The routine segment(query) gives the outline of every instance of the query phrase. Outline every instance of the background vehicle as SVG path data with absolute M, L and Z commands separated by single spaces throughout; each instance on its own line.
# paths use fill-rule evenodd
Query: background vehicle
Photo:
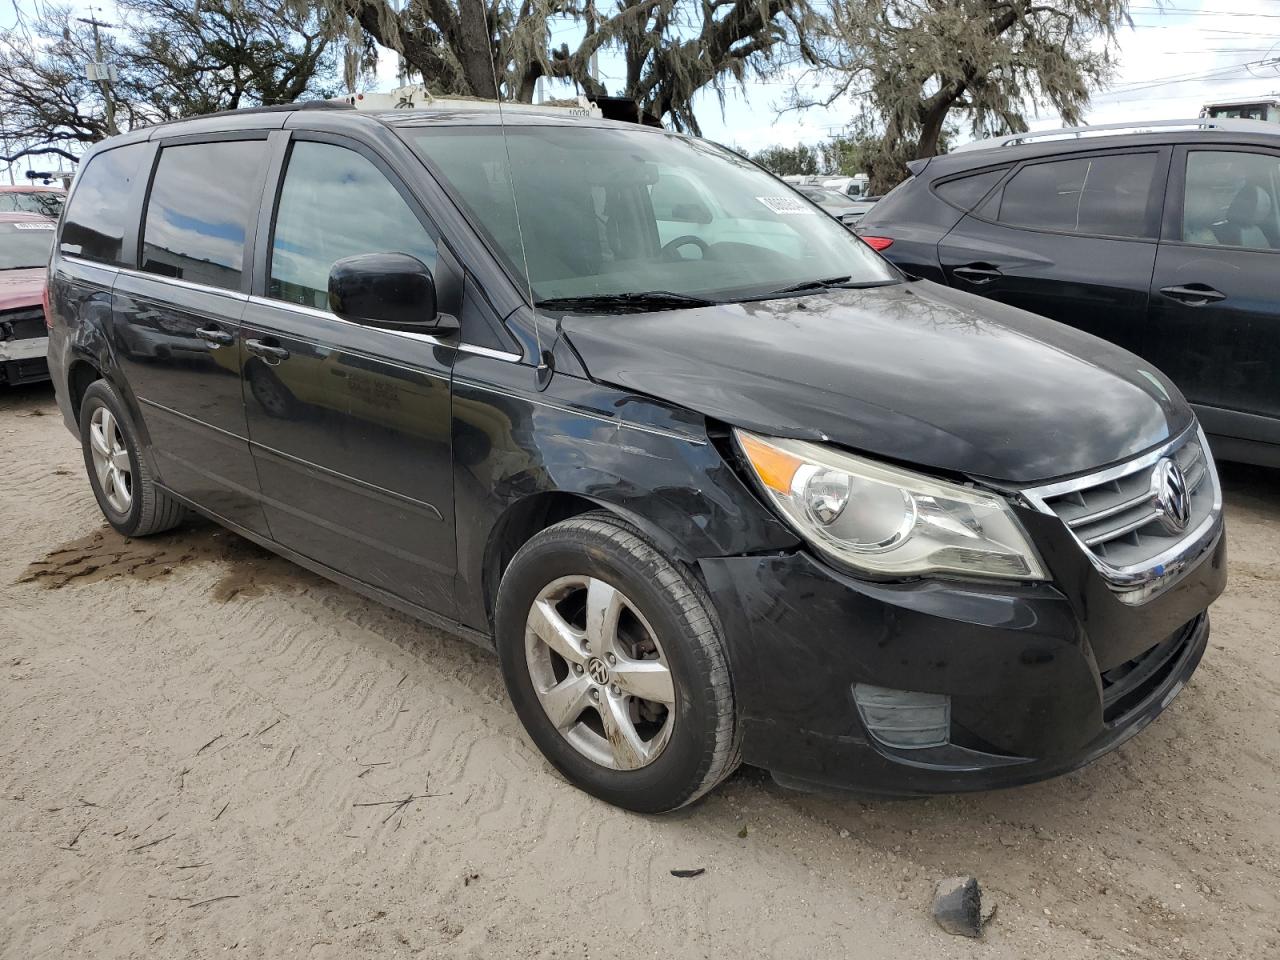
M 1201 117 L 1216 119 L 1251 119 L 1276 123 L 1280 123 L 1280 99 L 1272 95 L 1267 97 L 1255 99 L 1243 98 L 1206 104 L 1201 110 Z
M 788 175 L 781 178 L 794 186 L 819 186 L 834 190 L 852 198 L 859 198 L 866 195 L 869 184 L 869 178 L 865 173 L 851 176 L 837 175 Z
M 48 379 L 46 317 L 42 304 L 45 288 L 47 262 L 55 228 L 54 222 L 46 217 L 30 213 L 0 212 L 0 381 L 11 385 Z
M 1047 777 L 1089 762 L 1138 731 L 1166 707 L 1197 666 L 1210 634 L 1206 608 L 1225 584 L 1220 484 L 1191 411 L 1169 382 L 1122 351 L 1042 318 L 905 278 L 846 229 L 747 160 L 705 141 L 631 124 L 528 114 L 503 122 L 490 110 L 364 112 L 328 106 L 253 110 L 142 129 L 101 143 L 87 158 L 63 217 L 50 271 L 50 357 L 59 408 L 80 442 L 90 486 L 108 523 L 128 537 L 168 530 L 193 509 L 313 570 L 427 621 L 496 648 L 512 704 L 543 755 L 581 789 L 631 809 L 660 812 L 697 800 L 745 758 L 787 782 L 841 784 L 899 794 L 977 789 Z
M 0 185 L 0 212 L 21 212 L 38 214 L 56 220 L 60 214 L 66 195 L 65 189 L 59 186 L 47 185 Z
M 854 226 L 874 204 L 875 200 L 854 200 L 846 194 L 824 186 L 815 186 L 800 183 L 795 189 L 816 203 L 847 226 Z
M 913 177 L 890 193 L 859 223 L 859 233 L 905 271 L 1050 317 L 1121 345 L 1167 373 L 1191 402 L 1221 457 L 1280 466 L 1280 297 L 1274 280 L 1280 267 L 1280 127 L 1255 120 L 1192 120 L 1072 129 L 1006 137 L 910 165 Z

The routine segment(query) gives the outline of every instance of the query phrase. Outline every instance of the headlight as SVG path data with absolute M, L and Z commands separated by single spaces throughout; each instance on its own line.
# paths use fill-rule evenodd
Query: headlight
M 735 429 L 736 440 L 766 494 L 803 539 L 833 561 L 875 575 L 906 576 L 945 573 L 1024 580 L 1044 579 L 1043 566 L 1007 502 L 1002 498 L 808 442 L 762 437 Z

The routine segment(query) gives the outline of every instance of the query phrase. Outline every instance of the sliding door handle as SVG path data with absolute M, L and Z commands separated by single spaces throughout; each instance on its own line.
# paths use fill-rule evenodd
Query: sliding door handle
M 234 334 L 217 327 L 196 328 L 195 333 L 197 337 L 214 347 L 227 346 L 234 344 L 235 340 Z

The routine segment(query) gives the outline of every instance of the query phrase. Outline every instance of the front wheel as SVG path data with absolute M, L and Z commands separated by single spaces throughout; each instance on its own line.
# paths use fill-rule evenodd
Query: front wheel
M 698 799 L 728 775 L 739 764 L 737 723 L 729 666 L 714 610 L 700 582 L 666 558 L 633 528 L 604 513 L 592 513 L 556 524 L 532 538 L 514 557 L 502 578 L 497 605 L 497 642 L 507 689 L 527 732 L 550 762 L 576 786 L 617 806 L 648 813 L 670 811 Z

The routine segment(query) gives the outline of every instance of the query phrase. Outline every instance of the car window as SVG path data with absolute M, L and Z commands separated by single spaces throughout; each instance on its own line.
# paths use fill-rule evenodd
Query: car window
M 53 221 L 30 221 L 26 222 L 0 222 L 0 270 L 44 267 L 48 260 L 55 228 Z
M 248 188 L 260 183 L 258 174 L 267 158 L 266 140 L 220 141 L 163 148 L 149 196 L 143 235 L 142 269 L 147 272 L 226 289 L 238 289 L 241 284 L 245 238 L 258 210 L 258 191 Z
M 535 300 L 631 296 L 653 292 L 676 293 L 728 301 L 782 295 L 779 291 L 825 278 L 846 277 L 857 283 L 897 283 L 897 275 L 843 226 L 808 200 L 747 161 L 708 142 L 657 131 L 612 127 L 519 125 L 500 129 L 490 126 L 405 128 L 403 133 L 445 183 L 517 278 L 527 275 Z
M 319 309 L 328 309 L 328 277 L 333 263 L 346 257 L 370 253 L 397 252 L 412 255 L 434 270 L 436 266 L 436 245 L 405 200 L 374 164 L 353 150 L 325 143 L 299 142 L 293 146 L 282 187 L 273 236 L 268 294 L 274 298 Z
M 61 212 L 64 197 L 62 193 L 54 191 L 5 191 L 0 193 L 0 212 L 22 212 L 39 214 L 56 219 Z
M 986 170 L 943 182 L 934 187 L 935 193 L 944 200 L 959 209 L 967 212 L 979 203 L 1007 172 L 1007 167 L 993 170 Z
M 1019 170 L 1005 186 L 999 204 L 998 221 L 1005 224 L 1063 232 L 1137 238 L 1154 236 L 1148 220 L 1148 205 L 1158 154 L 1152 152 L 1077 158 L 1028 165 Z
M 1274 250 L 1280 249 L 1280 159 L 1275 155 L 1240 151 L 1195 150 L 1187 153 L 1181 240 L 1190 243 Z
M 92 157 L 77 180 L 66 216 L 60 243 L 61 252 L 97 262 L 126 266 L 122 251 L 126 209 L 133 182 L 141 172 L 140 168 L 149 148 L 145 143 L 136 143 L 103 152 Z

